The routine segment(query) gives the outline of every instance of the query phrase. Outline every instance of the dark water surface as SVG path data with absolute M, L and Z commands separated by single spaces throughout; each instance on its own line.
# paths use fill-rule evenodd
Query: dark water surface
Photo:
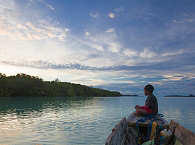
M 133 111 L 136 104 L 144 104 L 145 98 L 143 97 L 105 97 L 89 99 L 80 99 L 82 100 L 75 99 L 69 100 L 62 98 L 55 98 L 51 99 L 45 98 L 30 98 L 26 99 L 21 97 L 22 98 L 0 98 L 0 144 L 17 145 L 31 145 L 35 144 L 54 145 L 103 145 L 107 136 L 111 131 L 112 127 L 123 117 L 126 116 Z M 195 132 L 195 98 L 158 98 L 159 102 L 159 112 L 164 114 L 166 119 L 170 120 L 173 119 Z

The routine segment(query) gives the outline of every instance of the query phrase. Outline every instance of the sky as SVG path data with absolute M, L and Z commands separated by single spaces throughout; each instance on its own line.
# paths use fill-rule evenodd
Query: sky
M 9 75 L 14 75 L 18 73 L 24 73 L 43 78 L 45 80 L 54 80 L 57 78 L 62 81 L 82 84 L 95 87 L 119 91 L 124 94 L 143 94 L 143 87 L 147 84 L 153 84 L 156 89 L 155 93 L 160 96 L 171 94 L 181 94 L 186 95 L 195 93 L 195 0 L 108 0 L 11 0 L 0 0 L 0 72 Z

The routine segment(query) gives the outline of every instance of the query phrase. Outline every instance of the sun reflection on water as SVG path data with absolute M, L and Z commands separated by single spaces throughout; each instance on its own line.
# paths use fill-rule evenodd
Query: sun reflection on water
M 0 104 L 0 144 L 12 144 L 16 145 L 37 144 L 44 144 L 73 145 L 77 144 L 96 145 L 104 144 L 105 139 L 110 132 L 113 126 L 123 117 L 127 115 L 134 110 L 135 104 L 143 104 L 146 98 L 138 97 L 140 98 L 132 97 L 122 97 L 120 98 L 110 97 L 108 98 L 103 98 L 83 99 L 79 100 L 77 99 L 69 100 L 61 98 L 49 99 L 32 98 L 30 99 L 1 99 Z M 195 131 L 195 109 L 192 104 L 194 104 L 195 100 L 178 100 L 159 98 L 159 107 L 160 113 L 163 113 L 168 120 L 174 119 L 186 127 Z

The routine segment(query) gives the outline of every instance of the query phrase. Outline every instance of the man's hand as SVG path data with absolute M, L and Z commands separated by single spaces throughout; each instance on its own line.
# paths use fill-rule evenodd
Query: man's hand
M 136 109 L 140 107 L 139 105 L 136 105 L 135 108 Z

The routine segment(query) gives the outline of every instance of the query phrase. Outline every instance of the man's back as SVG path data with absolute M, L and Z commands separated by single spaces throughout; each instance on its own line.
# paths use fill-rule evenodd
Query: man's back
M 146 100 L 145 103 L 145 105 L 151 109 L 152 110 L 152 114 L 156 115 L 158 112 L 158 102 L 156 97 L 152 94 L 153 95 L 149 95 Z

